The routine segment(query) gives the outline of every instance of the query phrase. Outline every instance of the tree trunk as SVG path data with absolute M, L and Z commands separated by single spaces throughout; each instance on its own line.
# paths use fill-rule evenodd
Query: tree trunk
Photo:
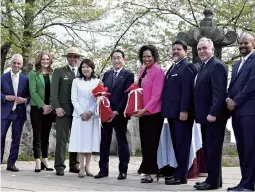
M 1 47 L 1 74 L 3 74 L 5 68 L 5 64 L 7 59 L 7 55 L 11 47 L 11 43 L 9 42 L 5 42 Z
M 33 68 L 33 64 L 31 62 L 31 56 L 33 56 L 32 49 L 32 44 L 34 40 L 33 33 L 34 16 L 35 10 L 34 4 L 35 0 L 26 0 L 26 5 L 27 5 L 24 16 L 24 20 L 25 20 L 24 24 L 23 39 L 22 47 L 23 63 L 24 63 L 23 68 L 23 72 L 24 74 L 28 74 Z

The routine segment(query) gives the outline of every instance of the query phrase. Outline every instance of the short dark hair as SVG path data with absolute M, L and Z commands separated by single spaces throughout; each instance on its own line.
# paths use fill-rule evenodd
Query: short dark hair
M 187 43 L 181 40 L 177 40 L 173 42 L 172 47 L 177 44 L 182 46 L 185 51 L 187 51 L 188 45 L 186 44 Z
M 86 80 L 86 78 L 83 74 L 82 71 L 82 66 L 85 64 L 92 68 L 92 72 L 90 78 L 88 79 L 95 78 L 96 78 L 94 68 L 95 70 L 95 65 L 93 61 L 89 59 L 84 59 L 80 64 L 79 68 L 78 69 L 80 76 L 78 77 L 83 78 Z
M 139 59 L 142 64 L 143 62 L 143 52 L 147 50 L 149 50 L 151 53 L 156 63 L 157 62 L 159 61 L 159 56 L 157 48 L 153 45 L 144 45 L 140 48 L 139 53 Z
M 110 56 L 112 59 L 112 57 L 115 52 L 117 52 L 121 53 L 122 57 L 125 58 L 125 55 L 123 51 L 119 49 L 117 49 L 113 51 Z

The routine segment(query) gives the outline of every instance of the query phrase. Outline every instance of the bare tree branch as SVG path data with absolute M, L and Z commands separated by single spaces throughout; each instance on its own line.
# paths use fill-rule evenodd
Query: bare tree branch
M 195 20 L 197 27 L 199 27 L 199 24 L 194 13 L 193 7 L 190 0 L 188 0 L 189 5 L 190 5 L 193 17 L 194 21 Z
M 66 47 L 69 47 L 67 45 L 56 38 L 52 36 L 51 36 L 48 34 L 42 34 L 48 37 L 52 40 L 55 40 L 56 41 L 62 45 Z
M 46 4 L 36 13 L 35 14 L 31 19 L 32 21 L 34 19 L 46 9 L 49 5 L 55 1 L 56 0 L 51 0 Z

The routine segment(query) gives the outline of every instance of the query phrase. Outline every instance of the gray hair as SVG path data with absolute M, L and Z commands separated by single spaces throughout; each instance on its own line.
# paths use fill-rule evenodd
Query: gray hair
M 198 43 L 202 42 L 206 42 L 209 43 L 210 47 L 213 48 L 214 48 L 214 44 L 212 40 L 211 39 L 206 37 L 201 37 L 203 38 L 200 38 Z
M 17 58 L 18 59 L 20 59 L 22 65 L 23 63 L 23 56 L 20 54 L 14 54 L 11 59 L 11 62 L 13 62 L 13 60 Z

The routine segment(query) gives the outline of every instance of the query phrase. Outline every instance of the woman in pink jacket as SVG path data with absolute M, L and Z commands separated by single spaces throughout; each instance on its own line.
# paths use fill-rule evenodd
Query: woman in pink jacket
M 139 55 L 140 62 L 144 65 L 141 69 L 138 80 L 138 84 L 143 90 L 143 109 L 138 111 L 135 116 L 139 118 L 140 136 L 143 160 L 138 171 L 139 174 L 145 174 L 143 178 L 141 179 L 141 183 L 149 183 L 153 182 L 152 174 L 158 174 L 157 157 L 157 151 L 164 119 L 161 115 L 161 94 L 163 89 L 164 81 L 165 76 L 163 71 L 157 63 L 159 59 L 158 50 L 152 45 L 145 45 L 140 48 Z

